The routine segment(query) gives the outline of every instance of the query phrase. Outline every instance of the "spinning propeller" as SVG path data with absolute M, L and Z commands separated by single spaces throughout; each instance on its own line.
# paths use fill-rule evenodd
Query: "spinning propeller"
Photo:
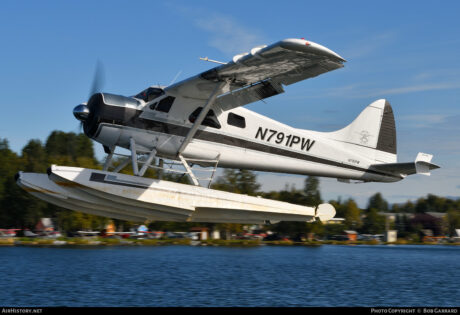
M 104 71 L 102 63 L 98 60 L 96 67 L 90 92 L 88 98 L 89 99 L 95 94 L 100 92 L 104 83 Z M 89 100 L 87 103 L 83 103 L 78 105 L 73 109 L 73 113 L 76 119 L 80 120 L 80 131 L 84 127 L 84 123 L 87 121 L 89 116 L 91 112 L 91 109 L 89 105 Z

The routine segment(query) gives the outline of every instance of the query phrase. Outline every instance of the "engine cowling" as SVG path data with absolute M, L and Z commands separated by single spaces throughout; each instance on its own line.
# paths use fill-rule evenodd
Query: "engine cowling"
M 81 104 L 74 108 L 74 116 L 83 123 L 83 129 L 86 135 L 91 138 L 94 138 L 100 124 L 105 122 L 115 124 L 123 124 L 132 119 L 136 116 L 138 112 L 137 109 L 141 102 L 134 98 L 108 93 L 97 93 L 92 95 L 87 104 Z

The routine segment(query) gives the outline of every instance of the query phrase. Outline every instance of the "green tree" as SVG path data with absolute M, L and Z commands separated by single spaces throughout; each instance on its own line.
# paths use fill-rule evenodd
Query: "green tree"
M 58 226 L 64 231 L 71 232 L 75 232 L 81 230 L 95 230 L 93 229 L 101 230 L 108 223 L 110 219 L 80 212 L 76 211 L 65 210 L 61 210 L 56 213 L 56 217 L 58 222 Z
M 325 234 L 326 228 L 325 230 L 325 225 L 320 221 L 319 220 L 311 223 L 307 223 L 306 227 L 306 231 L 307 233 L 311 233 L 315 235 L 322 236 Z
M 429 211 L 428 204 L 424 198 L 419 198 L 416 203 L 415 206 L 415 212 L 418 213 L 424 213 L 428 211 Z
M 410 201 L 408 201 L 400 207 L 400 212 L 403 213 L 414 213 L 415 211 L 415 205 Z
M 260 185 L 257 181 L 257 177 L 255 173 L 249 170 L 240 170 L 237 179 L 237 188 L 239 192 L 240 193 L 250 195 L 255 195 L 257 194 L 259 189 L 260 189 Z
M 291 187 L 290 190 L 283 190 L 279 192 L 278 196 L 278 200 L 300 205 L 305 205 L 306 203 L 306 199 L 304 191 L 295 189 L 294 187 Z
M 428 194 L 426 198 L 419 198 L 416 203 L 415 208 L 415 212 L 417 213 L 434 212 L 445 212 L 451 209 L 455 208 L 452 202 L 447 202 L 447 199 L 432 194 Z
M 377 210 L 378 209 L 372 208 L 371 209 L 366 211 L 366 215 L 364 219 L 363 220 L 362 232 L 364 233 L 375 234 L 379 234 L 384 232 L 385 230 L 385 225 L 386 221 L 384 216 L 379 214 Z
M 72 166 L 77 166 L 89 168 L 95 168 L 99 166 L 94 154 L 93 145 L 92 141 L 83 134 L 76 134 L 72 132 L 53 131 L 47 139 L 45 146 L 45 150 L 47 155 L 49 164 L 54 164 Z
M 381 212 L 387 212 L 389 208 L 388 202 L 382 197 L 381 193 L 377 193 L 370 197 L 368 204 L 367 210 L 374 209 Z
M 37 219 L 43 214 L 48 204 L 35 198 L 24 191 L 16 184 L 14 176 L 19 170 L 33 171 L 36 169 L 44 169 L 40 164 L 40 160 L 43 156 L 41 154 L 41 146 L 40 141 L 32 140 L 25 146 L 22 157 L 18 157 L 15 153 L 10 150 L 6 138 L 0 141 L 0 220 L 2 227 L 25 227 L 32 228 L 37 221 Z
M 347 229 L 358 230 L 363 224 L 361 217 L 361 211 L 358 207 L 355 201 L 351 199 L 349 199 L 342 205 L 341 209 L 342 207 L 343 218 L 345 219 L 344 224 Z
M 455 231 L 456 229 L 460 229 L 460 211 L 458 210 L 453 210 L 453 209 L 448 211 L 446 216 L 444 220 L 445 220 L 444 224 L 445 224 L 447 234 L 451 236 L 452 236 L 456 235 Z
M 411 231 L 410 230 L 410 224 L 409 219 L 408 219 L 406 214 L 398 214 L 400 215 L 396 215 L 395 222 L 395 228 L 397 231 L 398 238 L 399 237 L 403 238 L 407 236 L 408 236 Z
M 308 176 L 305 180 L 304 188 L 305 200 L 303 204 L 309 206 L 315 207 L 320 204 L 322 203 L 322 201 L 319 186 L 319 180 L 317 177 L 313 176 Z
M 13 177 L 18 170 L 20 166 L 20 159 L 17 154 L 10 150 L 8 140 L 0 138 L 0 200 L 4 198 L 4 190 L 7 179 Z
M 30 140 L 22 150 L 23 171 L 28 172 L 46 172 L 47 168 L 47 156 L 43 146 L 40 140 Z
M 252 195 L 257 195 L 260 185 L 257 181 L 257 177 L 255 173 L 249 170 L 245 170 L 225 169 L 224 174 L 217 179 L 216 183 L 212 185 L 213 190 L 214 189 L 243 194 Z
M 38 199 L 27 193 L 16 184 L 14 178 L 10 177 L 6 179 L 5 188 L 5 192 L 4 197 L 1 201 L 1 207 L 6 215 L 5 225 L 9 227 L 28 228 L 32 229 L 41 217 L 43 217 L 48 205 L 47 203 Z

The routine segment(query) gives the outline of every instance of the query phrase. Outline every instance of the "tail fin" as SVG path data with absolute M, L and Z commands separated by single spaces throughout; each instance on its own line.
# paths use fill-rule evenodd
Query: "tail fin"
M 394 116 L 392 108 L 388 101 L 384 99 L 380 99 L 367 106 L 353 122 L 344 128 L 337 131 L 328 133 L 328 137 L 337 141 L 344 143 L 344 145 L 349 145 L 362 154 L 372 159 L 385 163 L 393 163 L 397 160 L 396 156 L 397 152 L 396 141 L 396 132 Z

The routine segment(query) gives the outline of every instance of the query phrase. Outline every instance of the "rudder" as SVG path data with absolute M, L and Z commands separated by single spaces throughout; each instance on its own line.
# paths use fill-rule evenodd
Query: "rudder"
M 396 139 L 396 129 L 394 116 L 392 108 L 389 102 L 385 100 L 385 103 L 383 111 L 383 116 L 381 122 L 379 136 L 376 148 L 378 150 L 394 154 L 397 154 Z

